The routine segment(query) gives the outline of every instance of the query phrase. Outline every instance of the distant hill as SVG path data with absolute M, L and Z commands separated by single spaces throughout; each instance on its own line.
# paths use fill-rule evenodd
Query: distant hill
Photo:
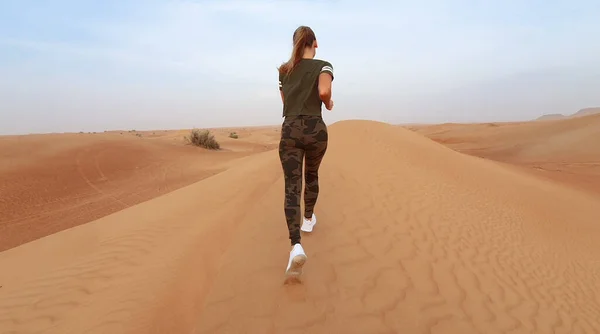
M 594 107 L 592 108 L 585 108 L 580 110 L 571 116 L 572 117 L 579 117 L 596 114 L 600 114 L 600 107 Z
M 549 114 L 543 115 L 537 118 L 536 120 L 557 120 L 561 119 L 570 118 L 581 117 L 596 114 L 600 114 L 600 107 L 592 107 L 590 108 L 586 108 L 582 109 L 571 115 L 567 116 L 566 116 L 562 114 Z
M 535 120 L 554 120 L 563 119 L 567 117 L 561 114 L 548 114 L 541 116 Z

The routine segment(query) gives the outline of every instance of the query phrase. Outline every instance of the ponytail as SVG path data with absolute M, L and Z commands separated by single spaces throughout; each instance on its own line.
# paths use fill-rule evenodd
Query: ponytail
M 291 73 L 296 67 L 302 58 L 305 47 L 311 47 L 316 39 L 315 35 L 313 31 L 310 27 L 304 26 L 299 26 L 295 31 L 293 35 L 293 47 L 291 56 L 289 60 L 281 65 L 277 70 L 282 74 L 287 75 Z

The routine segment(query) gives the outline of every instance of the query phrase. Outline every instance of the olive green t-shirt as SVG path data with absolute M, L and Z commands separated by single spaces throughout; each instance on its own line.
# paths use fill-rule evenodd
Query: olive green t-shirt
M 321 73 L 325 72 L 330 74 L 333 81 L 333 68 L 330 62 L 317 59 L 302 59 L 298 64 L 291 74 L 288 75 L 279 73 L 279 88 L 283 93 L 284 98 L 283 113 L 283 117 L 294 115 L 308 115 L 321 116 L 321 110 L 322 102 L 319 96 L 318 89 L 318 78 Z

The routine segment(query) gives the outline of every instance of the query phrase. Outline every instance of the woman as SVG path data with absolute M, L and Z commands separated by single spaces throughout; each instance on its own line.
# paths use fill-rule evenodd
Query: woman
M 279 67 L 279 87 L 283 105 L 283 120 L 279 150 L 279 154 L 284 173 L 285 185 L 285 199 L 284 210 L 292 247 L 286 271 L 286 275 L 297 277 L 302 273 L 302 268 L 307 258 L 301 243 L 300 230 L 311 233 L 317 218 L 313 213 L 319 191 L 318 170 L 327 148 L 328 138 L 327 128 L 322 118 L 321 111 L 322 103 L 329 111 L 334 107 L 331 98 L 331 85 L 334 77 L 331 63 L 322 60 L 314 59 L 318 45 L 313 30 L 306 26 L 299 26 L 293 34 L 293 48 L 291 58 Z M 305 183 L 304 196 L 305 208 L 303 217 L 301 217 L 300 204 L 302 185 L 302 171 L 303 157 L 305 161 Z

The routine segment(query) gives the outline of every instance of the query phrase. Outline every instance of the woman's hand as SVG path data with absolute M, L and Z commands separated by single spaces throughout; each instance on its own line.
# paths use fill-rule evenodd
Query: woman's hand
M 327 110 L 331 111 L 333 109 L 334 105 L 334 101 L 330 99 L 328 104 L 327 102 L 325 105 L 325 106 Z

